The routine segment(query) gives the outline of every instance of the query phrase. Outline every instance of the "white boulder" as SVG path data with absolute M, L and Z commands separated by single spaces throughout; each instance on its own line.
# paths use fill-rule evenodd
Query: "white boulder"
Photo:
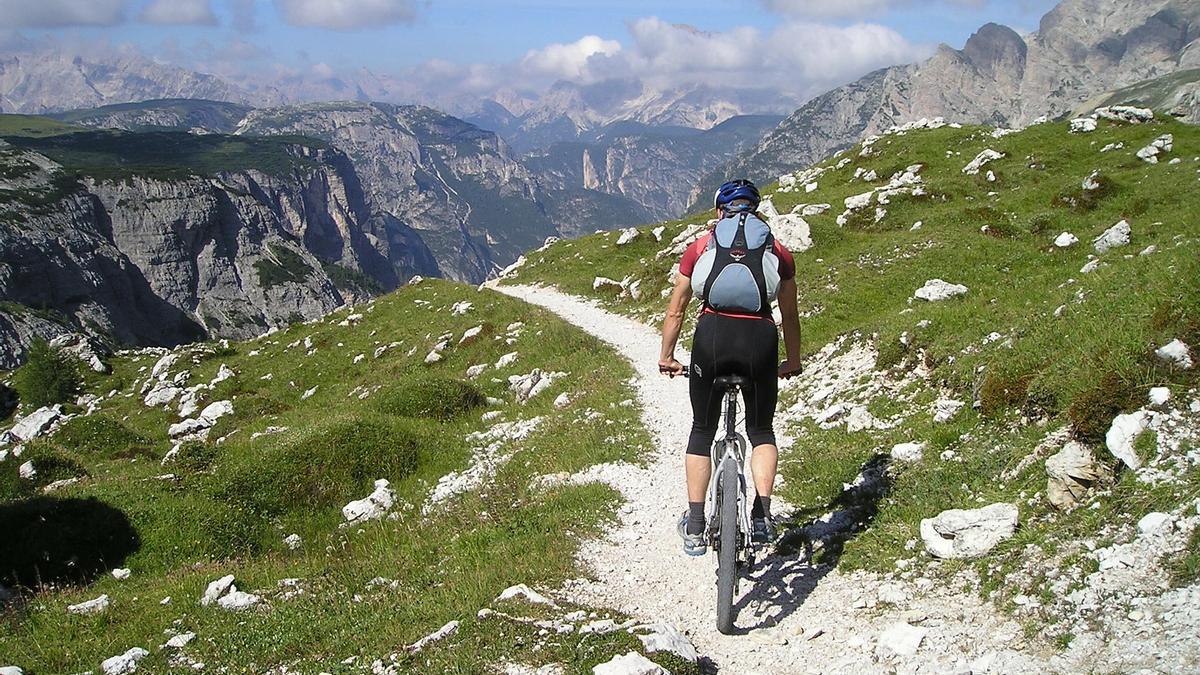
M 1154 114 L 1152 110 L 1148 108 L 1140 108 L 1129 106 L 1107 106 L 1095 109 L 1095 116 L 1113 121 L 1136 124 L 1151 122 L 1154 120 Z
M 215 602 L 233 588 L 235 579 L 234 575 L 230 574 L 209 583 L 200 600 L 201 606 L 209 606 Z
M 1177 369 L 1188 370 L 1193 368 L 1195 364 L 1189 346 L 1185 343 L 1178 339 L 1174 339 L 1173 341 L 1155 350 L 1155 356 L 1163 362 Z
M 961 170 L 963 174 L 970 175 L 978 175 L 983 166 L 991 162 L 1004 158 L 1006 155 L 991 149 L 985 149 L 973 160 Z
M 222 417 L 232 414 L 235 410 L 231 401 L 220 401 L 209 404 L 201 411 L 199 419 L 207 423 L 211 427 Z
M 907 462 L 916 462 L 921 460 L 923 456 L 923 451 L 926 447 L 926 443 L 914 442 L 896 444 L 892 449 L 890 454 L 892 459 L 896 461 Z
M 940 399 L 934 403 L 934 423 L 941 424 L 946 423 L 953 419 L 966 405 L 964 402 L 951 399 Z
M 119 581 L 127 580 L 132 574 L 131 570 L 127 568 L 119 568 L 111 570 L 111 576 L 115 579 Z
M 616 246 L 624 246 L 636 240 L 640 234 L 639 230 L 633 227 L 622 230 L 616 242 Z
M 1144 536 L 1158 534 L 1170 531 L 1173 525 L 1171 516 L 1169 514 L 1160 512 L 1152 512 L 1142 517 L 1137 524 L 1138 533 Z
M 385 479 L 375 480 L 374 490 L 368 497 L 348 503 L 342 509 L 343 516 L 348 523 L 358 523 L 382 518 L 394 505 L 395 497 L 394 491 L 390 487 L 389 481 Z
M 911 625 L 905 622 L 897 622 L 889 627 L 879 636 L 877 644 L 877 653 L 881 656 L 897 655 L 902 656 L 912 656 L 917 652 L 928 633 L 928 629 Z
M 28 441 L 37 438 L 52 428 L 54 424 L 63 418 L 63 410 L 61 405 L 53 405 L 40 408 L 20 419 L 9 432 L 21 441 Z
M 693 644 L 673 625 L 666 623 L 657 623 L 635 629 L 647 653 L 665 652 L 672 653 L 694 664 L 698 659 L 698 654 Z M 642 628 L 650 630 L 647 634 L 639 634 Z
M 37 471 L 31 459 L 30 461 L 25 462 L 18 467 L 18 474 L 21 479 L 27 480 L 31 480 L 35 478 L 37 474 Z
M 1131 226 L 1127 221 L 1123 220 L 1107 230 L 1093 241 L 1096 252 L 1102 254 L 1112 249 L 1130 244 Z
M 184 391 L 181 388 L 165 381 L 158 381 L 146 395 L 143 401 L 145 406 L 150 407 L 156 407 L 170 404 L 177 397 Z
M 520 599 L 533 604 L 543 605 L 551 607 L 557 607 L 557 604 L 552 600 L 532 589 L 525 584 L 519 584 L 507 588 L 496 597 L 495 601 L 500 602 L 509 600 Z
M 1166 387 L 1155 387 L 1150 389 L 1148 397 L 1148 402 L 1151 407 L 1159 409 L 1164 408 L 1171 399 L 1171 390 Z
M 170 438 L 178 440 L 183 439 L 188 439 L 201 437 L 206 435 L 212 424 L 202 419 L 188 419 L 172 425 L 168 429 L 168 434 Z
M 1107 468 L 1096 460 L 1089 448 L 1075 441 L 1066 443 L 1063 449 L 1046 460 L 1047 482 L 1047 500 L 1057 508 L 1065 510 L 1072 508 L 1082 500 L 1091 485 L 1110 476 Z
M 210 385 L 214 385 L 227 380 L 235 376 L 235 372 L 225 364 L 221 364 L 215 377 L 211 380 Z
M 185 632 L 171 637 L 163 646 L 164 648 L 175 649 L 181 649 L 193 640 L 195 639 L 196 635 L 194 632 Z
M 1148 424 L 1146 412 L 1140 410 L 1134 413 L 1118 415 L 1113 421 L 1110 428 L 1106 434 L 1106 445 L 1113 456 L 1119 459 L 1131 469 L 1135 470 L 1141 467 L 1141 461 L 1134 449 L 1134 444 L 1139 436 L 1144 432 Z
M 915 298 L 931 302 L 941 301 L 968 293 L 969 289 L 966 286 L 958 284 L 952 284 L 940 279 L 933 279 L 926 282 L 924 286 L 913 293 Z
M 636 652 L 631 652 L 626 654 L 617 656 L 606 662 L 593 667 L 593 675 L 670 675 L 668 671 Z
M 871 205 L 874 198 L 875 192 L 872 191 L 846 198 L 844 201 L 845 206 L 848 211 L 856 211 L 867 207 Z
M 464 315 L 473 309 L 473 304 L 467 301 L 463 301 L 454 304 L 451 309 L 451 316 L 459 316 Z
M 1089 133 L 1095 131 L 1098 125 L 1096 120 L 1090 117 L 1071 119 L 1070 126 L 1070 133 Z
M 406 648 L 410 653 L 415 653 L 419 651 L 429 644 L 446 638 L 455 635 L 458 631 L 460 623 L 457 620 L 449 622 L 436 631 L 430 634 L 425 636 Z
M 139 647 L 135 647 L 122 654 L 104 660 L 101 665 L 104 675 L 126 675 L 136 672 L 138 662 L 150 654 L 148 651 Z
M 771 229 L 774 236 L 791 252 L 799 252 L 808 250 L 813 246 L 810 224 L 800 215 L 792 214 L 778 216 L 771 220 Z
M 234 586 L 230 592 L 220 597 L 217 601 L 218 606 L 223 609 L 231 611 L 240 611 L 252 608 L 258 605 L 262 599 L 256 595 L 238 590 Z
M 111 604 L 109 596 L 106 593 L 94 599 L 66 607 L 69 614 L 83 615 L 97 615 L 106 612 Z
M 518 352 L 512 352 L 501 356 L 497 361 L 494 366 L 497 369 L 501 369 L 511 365 L 518 359 Z
M 1068 232 L 1063 232 L 1054 240 L 1054 245 L 1059 248 L 1068 248 L 1079 243 L 1078 237 Z
M 15 666 L 0 666 L 0 675 L 25 675 L 25 671 L 19 667 Z
M 290 550 L 298 550 L 302 544 L 302 538 L 297 533 L 293 533 L 284 538 L 283 543 Z
M 947 510 L 933 518 L 921 520 L 920 531 L 926 549 L 937 558 L 966 559 L 981 557 L 1001 542 L 1013 536 L 1018 520 L 1018 509 L 1014 504 L 998 503 L 983 508 L 971 510 Z
M 540 369 L 535 369 L 527 375 L 515 375 L 508 378 L 510 388 L 515 395 L 518 402 L 525 403 L 551 386 L 556 379 L 564 375 L 564 373 L 551 373 L 545 372 Z

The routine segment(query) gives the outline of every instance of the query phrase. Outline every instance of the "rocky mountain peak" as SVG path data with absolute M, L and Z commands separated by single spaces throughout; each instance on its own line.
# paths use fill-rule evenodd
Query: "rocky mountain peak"
M 1005 72 L 1019 79 L 1023 75 L 1028 51 L 1028 47 L 1023 39 L 1012 28 L 994 23 L 987 23 L 968 39 L 962 51 L 967 60 L 982 74 L 995 77 L 1001 72 Z

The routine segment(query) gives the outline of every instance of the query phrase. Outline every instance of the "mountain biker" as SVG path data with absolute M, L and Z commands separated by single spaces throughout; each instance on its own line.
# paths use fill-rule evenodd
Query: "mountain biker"
M 733 180 L 722 185 L 713 199 L 718 220 L 710 221 L 710 230 L 684 252 L 663 327 L 659 371 L 672 377 L 684 374 L 686 367 L 673 357 L 687 307 L 694 294 L 704 301 L 694 334 L 689 389 L 694 418 L 685 458 L 688 508 L 678 524 L 685 554 L 696 556 L 706 553 L 704 500 L 712 472 L 710 456 L 720 417 L 721 393 L 714 391 L 714 378 L 739 374 L 752 382 L 743 392 L 747 435 L 753 448 L 751 467 L 757 497 L 752 508 L 752 540 L 762 543 L 773 541 L 776 532 L 769 505 L 779 457 L 773 429 L 773 419 L 778 393 L 778 379 L 797 375 L 802 370 L 794 259 L 789 251 L 771 236 L 764 217 L 756 212 L 761 200 L 759 190 L 748 180 Z M 778 335 L 769 300 L 778 297 L 787 359 L 778 364 Z

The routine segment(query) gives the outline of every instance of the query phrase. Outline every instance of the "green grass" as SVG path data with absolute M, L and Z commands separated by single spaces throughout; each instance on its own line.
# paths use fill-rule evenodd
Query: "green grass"
M 980 564 L 986 587 L 1017 593 L 1003 574 L 1023 564 L 1022 546 L 1094 537 L 1104 528 L 1130 524 L 1152 509 L 1168 509 L 1195 497 L 1200 477 L 1191 472 L 1176 486 L 1153 488 L 1123 473 L 1097 507 L 1059 515 L 1035 495 L 1045 490 L 1046 474 L 1041 460 L 1016 469 L 1048 432 L 1066 424 L 1102 458 L 1115 466 L 1102 441 L 1114 415 L 1144 406 L 1149 387 L 1162 385 L 1184 393 L 1200 384 L 1195 371 L 1170 371 L 1153 357 L 1153 349 L 1175 338 L 1200 345 L 1200 204 L 1196 195 L 1200 129 L 1163 119 L 1141 127 L 1102 123 L 1094 134 L 1069 135 L 1065 123 L 1044 124 L 998 139 L 982 127 L 949 128 L 883 137 L 870 157 L 859 157 L 860 146 L 819 164 L 833 169 L 820 178 L 817 192 L 776 193 L 772 200 L 781 214 L 802 203 L 833 205 L 829 213 L 809 218 L 814 248 L 796 255 L 805 358 L 844 335 L 875 343 L 879 352 L 878 369 L 902 374 L 923 361 L 932 373 L 912 405 L 892 400 L 870 400 L 868 409 L 880 417 L 910 412 L 896 429 L 871 432 L 824 431 L 803 420 L 778 431 L 795 438 L 795 446 L 781 458 L 782 496 L 799 507 L 794 521 L 800 525 L 834 507 L 845 483 L 896 442 L 927 441 L 923 462 L 890 468 L 886 495 L 870 509 L 863 530 L 848 537 L 835 559 L 843 568 L 893 572 L 895 561 L 915 555 L 906 546 L 919 535 L 918 522 L 948 508 L 967 508 L 1002 501 L 1020 504 L 1022 530 Z M 531 254 L 513 282 L 548 284 L 597 301 L 612 310 L 658 325 L 677 255 L 657 255 L 686 227 L 710 217 L 700 214 L 664 224 L 663 242 L 656 242 L 645 225 L 636 241 L 617 248 L 615 232 L 564 242 Z M 854 217 L 842 228 L 835 223 L 846 198 L 884 184 L 889 176 L 919 162 L 929 195 L 894 198 L 884 219 Z M 1101 267 L 1088 275 L 1079 272 L 1093 253 L 1091 240 L 1123 218 L 1132 223 L 1132 244 L 1100 255 Z M 981 406 L 944 425 L 934 425 L 923 411 L 940 389 Z M 913 292 L 933 277 L 969 286 L 968 295 L 942 304 L 912 300 Z M 1147 165 L 1133 154 L 1162 133 L 1174 133 L 1178 164 Z M 596 276 L 641 281 L 642 299 L 591 289 Z M 961 169 L 986 147 L 1007 155 L 988 165 L 998 179 L 964 175 Z M 1082 242 L 1069 250 L 1051 245 L 1062 231 L 1073 232 Z M 852 177 L 858 168 L 877 171 L 882 180 L 869 185 Z M 1086 193 L 1079 186 L 1095 170 L 1101 189 Z M 1155 452 L 1151 433 L 1137 447 L 1147 459 Z M 796 403 L 795 394 L 783 394 L 780 411 Z M 1102 147 L 1120 141 L 1126 149 L 1101 154 Z M 1061 565 L 1084 567 L 1090 560 L 1079 558 Z M 1150 245 L 1158 248 L 1153 255 L 1136 255 Z M 852 159 L 842 169 L 833 168 L 844 156 Z M 983 344 L 992 331 L 1003 339 Z
M 86 130 L 81 127 L 40 116 L 12 114 L 0 114 L 0 137 L 30 137 L 37 138 L 77 133 Z
M 528 627 L 476 616 L 504 587 L 521 582 L 548 590 L 579 574 L 573 558 L 579 539 L 607 526 L 619 497 L 601 484 L 532 489 L 531 478 L 618 460 L 637 461 L 650 444 L 634 409 L 621 406 L 633 369 L 600 342 L 543 312 L 501 295 L 443 282 L 425 281 L 352 310 L 364 316 L 355 326 L 338 326 L 350 310 L 251 342 L 189 347 L 171 372 L 190 370 L 189 384 L 209 382 L 223 363 L 238 373 L 206 395 L 206 401 L 231 398 L 236 412 L 218 423 L 208 443 L 184 444 L 175 463 L 158 464 L 170 447 L 165 428 L 178 419 L 172 412 L 144 408 L 139 391 L 158 355 L 115 356 L 111 375 L 89 374 L 86 390 L 101 394 L 119 388 L 90 420 L 73 422 L 50 438 L 45 447 L 76 463 L 83 480 L 37 500 L 0 473 L 0 524 L 21 539 L 4 548 L 0 569 L 25 568 L 21 583 L 44 585 L 23 605 L 1 616 L 0 653 L 29 672 L 95 671 L 101 660 L 139 644 L 153 652 L 142 668 L 152 673 L 166 671 L 163 629 L 195 630 L 200 636 L 185 652 L 210 665 L 255 673 L 282 665 L 299 672 L 345 672 L 345 658 L 383 659 L 453 619 L 464 621 L 459 636 L 401 662 L 407 670 L 468 673 L 500 658 L 527 663 L 561 662 L 575 673 L 638 645 L 628 634 L 544 638 Z M 500 410 L 504 421 L 543 417 L 541 425 L 524 441 L 508 446 L 514 455 L 481 489 L 460 495 L 423 517 L 421 505 L 440 476 L 467 467 L 472 448 L 464 436 L 490 426 L 479 419 L 483 409 Z M 342 529 L 341 505 L 367 495 L 377 478 L 388 478 L 396 492 L 398 518 Z M 207 582 L 234 573 L 240 589 L 262 592 L 270 609 L 237 615 L 196 604 Z M 571 374 L 524 406 L 513 401 L 506 378 L 538 367 Z M 65 605 L 109 593 L 113 608 L 101 618 L 68 616 Z M 464 370 L 512 351 L 520 353 L 517 363 L 464 384 Z M 278 598 L 277 581 L 298 577 L 306 593 L 289 601 Z M 425 365 L 424 357 L 445 333 L 452 337 L 441 362 Z M 79 532 L 77 547 L 30 522 L 56 523 L 54 532 Z M 398 580 L 398 588 L 366 590 L 367 582 L 377 576 Z M 131 579 L 120 583 L 104 573 L 116 565 L 132 568 Z M 458 337 L 477 324 L 488 327 L 478 339 L 459 346 Z M 449 307 L 467 299 L 478 308 L 464 316 L 450 316 Z M 562 390 L 572 392 L 572 406 L 558 411 L 551 403 Z M 605 412 L 603 424 L 580 424 L 585 409 Z M 304 538 L 300 550 L 289 551 L 281 540 L 292 532 Z M 479 396 L 499 397 L 504 403 L 481 409 Z M 526 325 L 511 334 L 506 326 L 519 319 Z M 288 431 L 252 437 L 272 426 Z M 60 566 L 74 554 L 73 573 Z M 316 350 L 307 357 L 306 337 Z

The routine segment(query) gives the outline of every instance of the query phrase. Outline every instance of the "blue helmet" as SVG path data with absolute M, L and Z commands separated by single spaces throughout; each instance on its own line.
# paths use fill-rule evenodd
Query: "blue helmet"
M 724 183 L 717 191 L 714 198 L 714 207 L 719 208 L 739 199 L 748 199 L 752 203 L 752 207 L 756 210 L 762 198 L 757 188 L 751 181 L 744 179 L 738 179 Z

